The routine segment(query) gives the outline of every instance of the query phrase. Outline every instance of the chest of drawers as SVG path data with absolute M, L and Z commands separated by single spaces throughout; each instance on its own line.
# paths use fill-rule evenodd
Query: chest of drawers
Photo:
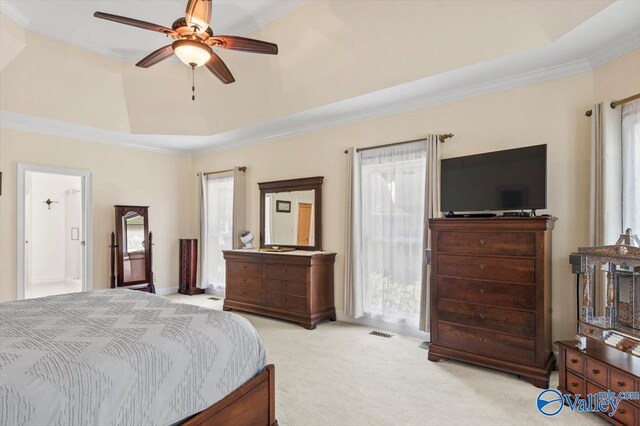
M 235 310 L 255 313 L 298 323 L 308 329 L 314 329 L 318 323 L 327 319 L 335 321 L 336 317 L 334 303 L 334 271 L 335 253 L 316 252 L 271 253 L 254 250 L 231 250 L 223 252 L 226 263 L 226 294 L 223 306 L 223 310 Z
M 539 387 L 548 387 L 548 378 L 555 361 L 551 348 L 551 232 L 555 218 L 524 218 L 450 219 L 430 219 L 431 241 L 431 279 L 430 283 L 431 341 L 428 358 L 433 361 L 449 358 L 465 361 L 517 374 Z

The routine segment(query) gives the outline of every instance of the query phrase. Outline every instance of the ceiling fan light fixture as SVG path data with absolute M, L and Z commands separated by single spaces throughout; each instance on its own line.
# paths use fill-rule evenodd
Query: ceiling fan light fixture
M 184 63 L 192 67 L 199 67 L 207 63 L 207 61 L 211 58 L 212 52 L 211 48 L 207 45 L 201 42 L 193 40 L 178 40 L 173 42 L 172 47 L 176 55 Z

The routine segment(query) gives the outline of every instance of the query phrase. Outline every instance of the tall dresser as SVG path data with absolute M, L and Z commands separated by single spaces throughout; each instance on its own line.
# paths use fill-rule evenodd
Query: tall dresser
M 223 309 L 243 311 L 268 316 L 298 323 L 308 329 L 315 329 L 317 324 L 328 319 L 335 322 L 336 316 L 334 304 L 334 271 L 335 253 L 311 251 L 298 251 L 279 253 L 240 249 L 224 251 L 224 256 L 226 263 L 226 292 Z
M 538 387 L 547 388 L 549 375 L 554 365 L 551 337 L 551 232 L 556 219 L 544 217 L 524 218 L 453 218 L 428 220 L 431 233 L 431 343 L 427 359 L 434 361 L 450 358 L 468 362 L 516 374 Z

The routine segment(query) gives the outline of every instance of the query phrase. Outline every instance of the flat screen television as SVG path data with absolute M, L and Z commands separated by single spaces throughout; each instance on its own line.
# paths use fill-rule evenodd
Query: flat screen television
M 546 144 L 493 152 L 441 160 L 441 211 L 446 212 L 459 212 L 507 210 L 533 210 L 546 208 Z

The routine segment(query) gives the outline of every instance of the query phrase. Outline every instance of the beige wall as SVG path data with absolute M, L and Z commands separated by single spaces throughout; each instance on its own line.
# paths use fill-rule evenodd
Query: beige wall
M 350 146 L 362 147 L 417 138 L 428 133 L 452 132 L 456 136 L 443 146 L 443 157 L 449 157 L 544 143 L 548 144 L 548 212 L 558 217 L 553 239 L 553 339 L 571 337 L 575 329 L 575 287 L 568 263 L 568 254 L 578 246 L 588 244 L 589 160 L 590 122 L 583 114 L 593 103 L 605 98 L 621 98 L 640 91 L 640 50 L 636 50 L 595 71 L 447 104 L 303 135 L 194 158 L 194 171 L 224 169 L 238 165 L 247 165 L 247 227 L 257 235 L 259 231 L 259 201 L 258 182 L 310 176 L 325 176 L 323 209 L 324 249 L 338 252 L 336 267 L 336 308 L 343 311 L 343 289 L 346 158 L 343 150 Z M 197 191 L 192 197 L 192 211 L 198 207 Z M 191 185 L 197 186 L 197 181 L 193 176 Z
M 114 229 L 114 204 L 149 205 L 150 229 L 154 234 L 154 270 L 157 288 L 178 288 L 178 239 L 193 237 L 189 230 L 194 214 L 189 210 L 191 161 L 189 157 L 143 151 L 4 129 L 0 129 L 0 169 L 3 173 L 2 194 L 0 198 L 0 301 L 14 300 L 16 296 L 16 188 L 17 166 L 18 162 L 90 170 L 93 176 L 94 266 L 93 274 L 94 288 L 99 289 L 109 287 L 110 266 L 109 243 L 110 234 Z

